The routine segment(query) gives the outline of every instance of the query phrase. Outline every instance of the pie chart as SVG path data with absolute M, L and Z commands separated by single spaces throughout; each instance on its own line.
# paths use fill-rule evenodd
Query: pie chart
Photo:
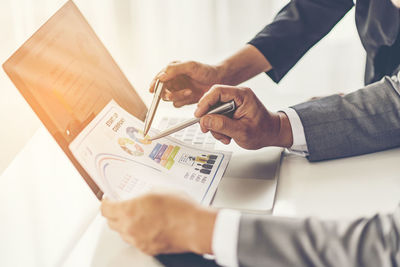
M 148 135 L 144 136 L 143 133 L 143 131 L 139 130 L 134 127 L 128 127 L 126 130 L 128 136 L 137 142 L 138 142 L 145 145 L 151 144 L 151 142 Z
M 142 156 L 144 155 L 144 151 L 142 147 L 132 140 L 128 138 L 120 138 L 119 137 L 118 142 L 121 148 L 122 149 L 129 154 L 133 156 Z

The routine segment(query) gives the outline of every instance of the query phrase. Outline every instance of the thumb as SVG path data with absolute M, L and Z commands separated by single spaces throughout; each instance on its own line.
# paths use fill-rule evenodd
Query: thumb
M 237 133 L 239 128 L 239 124 L 240 122 L 236 120 L 234 120 L 226 116 L 218 114 L 215 114 L 211 115 L 207 115 L 201 118 L 200 123 L 202 127 L 210 131 L 214 132 L 219 133 L 232 138 L 235 139 Z

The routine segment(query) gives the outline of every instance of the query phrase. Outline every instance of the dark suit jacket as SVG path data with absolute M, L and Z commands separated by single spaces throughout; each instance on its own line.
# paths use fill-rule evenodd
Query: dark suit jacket
M 279 82 L 284 76 L 310 48 L 328 33 L 335 25 L 354 5 L 353 0 L 293 0 L 278 13 L 273 22 L 265 27 L 254 39 L 249 42 L 261 51 L 274 68 L 268 74 L 275 82 Z M 365 77 L 365 85 L 379 80 L 386 75 L 392 75 L 399 70 L 400 58 L 400 11 L 394 6 L 390 0 L 357 0 L 355 7 L 355 18 L 358 31 L 361 41 L 367 53 Z

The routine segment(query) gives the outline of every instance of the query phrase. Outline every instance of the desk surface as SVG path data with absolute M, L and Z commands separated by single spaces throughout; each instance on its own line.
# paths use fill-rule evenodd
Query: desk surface
M 98 213 L 99 203 L 83 180 L 45 129 L 41 127 L 0 178 L 0 212 L 2 219 L 0 223 L 0 266 L 133 266 L 160 266 L 153 258 L 144 255 L 121 240 L 117 234 L 109 230 L 104 220 Z M 274 214 L 289 216 L 316 216 L 329 219 L 347 219 L 379 212 L 391 212 L 398 203 L 400 194 L 399 163 L 400 148 L 388 151 L 357 157 L 317 163 L 309 163 L 306 159 L 292 155 L 285 156 L 282 163 Z

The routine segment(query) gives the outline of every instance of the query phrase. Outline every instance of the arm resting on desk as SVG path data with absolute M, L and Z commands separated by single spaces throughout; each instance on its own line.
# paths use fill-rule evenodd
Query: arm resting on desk
M 371 218 L 363 218 L 346 223 L 323 221 L 311 218 L 303 219 L 292 219 L 263 216 L 242 215 L 239 229 L 238 258 L 240 266 L 273 266 L 278 267 L 295 266 L 299 267 L 318 266 L 337 266 L 343 267 L 352 266 L 373 267 L 400 266 L 400 205 L 392 215 L 376 215 Z
M 381 80 L 355 92 L 344 96 L 335 95 L 297 105 L 293 107 L 299 116 L 303 124 L 310 161 L 317 161 L 358 155 L 375 152 L 400 146 L 400 88 L 398 78 L 393 76 L 392 78 L 386 77 Z

